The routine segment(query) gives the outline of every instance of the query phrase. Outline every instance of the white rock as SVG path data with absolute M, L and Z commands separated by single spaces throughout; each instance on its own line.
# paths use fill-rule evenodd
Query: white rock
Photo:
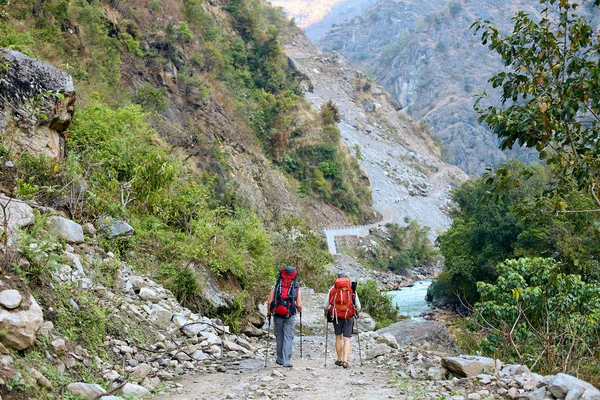
M 123 394 L 126 395 L 132 395 L 136 397 L 134 398 L 142 398 L 150 395 L 150 391 L 144 387 L 143 386 L 129 383 L 127 383 L 122 389 Z
M 89 400 L 94 399 L 107 392 L 98 384 L 91 384 L 80 382 L 72 383 L 67 386 L 68 389 L 72 394 L 79 395 Z
M 144 287 L 140 289 L 139 295 L 143 300 L 150 301 L 155 303 L 160 301 L 160 296 L 153 290 L 149 288 L 145 287 Z
M 201 350 L 197 350 L 193 352 L 191 357 L 195 360 L 200 361 L 207 359 L 209 357 Z
M 446 368 L 456 376 L 463 377 L 474 377 L 482 373 L 494 371 L 495 369 L 495 360 L 486 357 L 474 356 L 461 356 L 457 357 L 446 357 L 442 359 L 442 366 Z
M 81 225 L 71 220 L 58 216 L 53 216 L 51 222 L 51 229 L 57 233 L 59 237 L 65 240 L 70 243 L 83 243 L 85 239 Z
M 381 343 L 389 346 L 395 349 L 398 349 L 399 347 L 396 339 L 395 336 L 390 333 L 383 333 L 376 339 L 377 343 Z
M 580 391 L 582 394 L 581 399 L 600 399 L 600 391 L 590 384 L 586 382 L 567 374 L 559 373 L 550 379 L 548 383 L 548 390 L 556 397 L 560 399 L 567 397 L 571 394 L 571 391 Z
M 7 309 L 11 310 L 16 308 L 20 305 L 22 301 L 22 297 L 18 290 L 3 290 L 0 294 L 0 305 Z
M 24 202 L 1 195 L 0 198 L 0 205 L 4 206 L 9 205 L 6 207 L 7 215 L 7 227 L 0 226 L 0 230 L 4 230 L 5 227 L 8 233 L 14 233 L 16 229 L 28 226 L 34 223 L 35 217 L 32 208 Z
M 29 299 L 30 305 L 29 309 L 18 311 L 10 311 L 0 309 L 0 331 L 6 331 L 2 340 L 3 344 L 15 350 L 22 350 L 31 346 L 34 342 L 36 333 L 43 323 L 43 313 L 41 308 L 31 295 Z

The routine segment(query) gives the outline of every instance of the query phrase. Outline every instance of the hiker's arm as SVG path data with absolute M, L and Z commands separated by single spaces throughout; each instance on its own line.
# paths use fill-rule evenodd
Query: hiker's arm
M 361 311 L 361 305 L 360 300 L 357 293 L 356 295 L 355 293 L 355 307 L 358 313 L 359 312 Z
M 301 291 L 299 287 L 298 289 L 296 301 L 296 307 L 300 313 L 301 311 L 302 313 L 302 306 L 301 295 Z
M 330 305 L 329 300 L 331 289 L 330 289 L 324 299 L 323 307 L 324 309 L 324 315 L 327 317 Z

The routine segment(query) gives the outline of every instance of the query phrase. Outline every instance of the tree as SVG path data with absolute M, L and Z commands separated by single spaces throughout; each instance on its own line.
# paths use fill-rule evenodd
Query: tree
M 482 43 L 500 54 L 507 69 L 488 79 L 493 88 L 500 88 L 502 102 L 500 106 L 492 105 L 483 108 L 480 104 L 488 96 L 485 92 L 480 95 L 474 107 L 480 116 L 480 121 L 488 124 L 501 140 L 501 147 L 511 149 L 515 144 L 538 149 L 540 158 L 550 166 L 556 179 L 556 184 L 549 193 L 557 195 L 556 208 L 566 210 L 570 205 L 560 197 L 575 187 L 588 193 L 600 208 L 600 112 L 600 67 L 597 62 L 600 51 L 600 40 L 590 23 L 577 13 L 578 4 L 567 0 L 539 0 L 544 7 L 539 21 L 521 11 L 513 18 L 514 24 L 513 33 L 505 36 L 488 21 L 478 21 L 471 26 L 481 35 Z M 594 5 L 598 7 L 600 0 L 595 0 Z

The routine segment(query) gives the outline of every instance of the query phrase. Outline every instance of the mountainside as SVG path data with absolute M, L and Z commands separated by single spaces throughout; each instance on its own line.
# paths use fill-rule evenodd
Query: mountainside
M 526 1 L 445 1 L 440 0 L 418 1 L 403 1 L 381 1 L 372 7 L 362 16 L 334 27 L 318 44 L 326 51 L 337 51 L 349 59 L 351 63 L 369 72 L 392 93 L 405 113 L 430 126 L 431 134 L 439 137 L 444 145 L 444 159 L 471 174 L 479 174 L 489 167 L 493 167 L 509 158 L 517 157 L 529 161 L 535 159 L 535 154 L 518 149 L 504 153 L 498 149 L 498 140 L 486 127 L 478 124 L 476 115 L 473 110 L 474 94 L 490 89 L 486 80 L 503 67 L 497 56 L 484 46 L 468 27 L 479 18 L 488 19 L 501 27 L 508 27 L 512 15 L 518 10 L 535 13 L 534 4 Z
M 342 0 L 318 1 L 272 0 L 272 4 L 283 9 L 287 16 L 294 19 L 298 26 L 302 28 L 307 36 L 314 42 L 320 40 L 329 30 L 334 25 L 352 18 L 363 15 L 366 9 L 376 3 L 376 0 Z
M 373 196 L 374 208 L 393 222 L 404 224 L 407 217 L 431 228 L 431 236 L 435 238 L 437 230 L 446 228 L 450 221 L 443 211 L 447 204 L 447 194 L 449 189 L 457 186 L 467 178 L 463 171 L 440 160 L 439 149 L 430 136 L 410 118 L 396 111 L 397 104 L 382 87 L 370 81 L 365 74 L 350 67 L 345 59 L 338 54 L 322 54 L 303 34 L 299 32 L 284 39 L 286 49 L 297 68 L 311 80 L 312 89 L 305 95 L 317 108 L 331 99 L 339 108 L 341 112 L 340 134 L 343 140 L 357 158 L 369 177 Z

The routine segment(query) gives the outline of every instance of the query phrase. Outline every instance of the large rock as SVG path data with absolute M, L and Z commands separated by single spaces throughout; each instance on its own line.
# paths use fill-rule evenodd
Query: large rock
M 442 366 L 450 371 L 454 375 L 461 378 L 468 377 L 474 377 L 483 373 L 487 373 L 495 371 L 496 365 L 495 360 L 491 358 L 476 356 L 462 356 L 458 357 L 446 357 L 442 359 Z
M 118 220 L 112 217 L 108 216 L 103 216 L 98 221 L 98 226 L 107 236 L 111 238 L 120 237 L 128 237 L 134 234 L 134 228 L 124 221 Z
M 551 378 L 548 383 L 548 389 L 557 399 L 574 398 L 578 398 L 588 400 L 592 399 L 595 400 L 600 400 L 600 391 L 590 384 L 572 376 L 563 373 L 559 373 Z M 573 396 L 576 392 L 577 396 Z
M 429 350 L 439 351 L 451 355 L 458 355 L 460 352 L 443 323 L 439 322 L 425 321 L 421 321 L 406 319 L 381 329 L 377 331 L 380 335 L 384 333 L 391 333 L 396 339 L 400 348 L 411 344 L 417 347 L 425 347 Z
M 0 99 L 0 131 L 7 133 L 6 127 L 11 126 L 10 134 L 4 139 L 16 145 L 17 150 L 27 150 L 35 154 L 45 153 L 48 157 L 59 159 L 65 156 L 65 140 L 62 133 L 69 125 L 73 117 L 75 100 L 75 90 L 72 79 L 68 74 L 46 63 L 29 57 L 17 51 L 4 49 L 0 49 L 0 63 L 8 66 L 7 71 L 0 75 L 0 91 L 3 95 Z
M 85 239 L 81 225 L 75 222 L 60 216 L 56 216 L 52 218 L 51 227 L 52 230 L 56 231 L 59 237 L 65 240 L 70 243 L 83 243 Z
M 0 219 L 0 231 L 5 229 L 9 234 L 14 233 L 16 229 L 28 226 L 34 223 L 35 219 L 33 209 L 25 203 L 16 199 L 4 196 L 0 196 L 0 204 L 2 207 L 6 207 L 7 225 L 5 228 L 4 223 L 4 214 Z
M 22 350 L 31 346 L 34 342 L 36 333 L 43 323 L 43 313 L 41 308 L 33 297 L 34 296 L 30 296 L 28 301 L 30 307 L 24 308 L 22 303 L 20 309 L 10 310 L 0 309 L 0 330 L 3 334 L 0 339 L 3 344 L 15 350 Z
M 72 383 L 67 386 L 68 390 L 73 394 L 81 396 L 87 399 L 92 400 L 96 399 L 107 392 L 99 385 L 97 384 L 91 384 L 80 382 L 75 382 L 77 383 Z

